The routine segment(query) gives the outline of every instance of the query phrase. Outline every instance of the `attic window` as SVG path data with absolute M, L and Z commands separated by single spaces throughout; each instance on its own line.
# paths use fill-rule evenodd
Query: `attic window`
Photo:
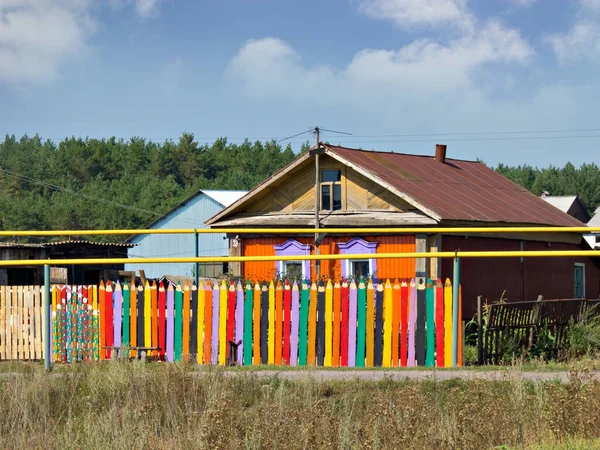
M 321 182 L 320 186 L 321 192 L 321 210 L 330 211 L 342 210 L 342 200 L 341 177 L 341 170 L 334 170 L 328 169 L 321 171 Z

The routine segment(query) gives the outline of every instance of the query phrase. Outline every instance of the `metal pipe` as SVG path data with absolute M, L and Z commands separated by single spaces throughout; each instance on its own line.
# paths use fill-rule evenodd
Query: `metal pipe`
M 19 230 L 0 230 L 0 236 L 8 237 L 27 236 L 61 236 L 76 235 L 80 236 L 99 235 L 133 235 L 156 234 L 211 234 L 215 233 L 256 234 L 313 234 L 317 233 L 354 234 L 404 234 L 427 233 L 452 234 L 463 233 L 600 233 L 600 227 L 591 227 L 583 226 L 581 227 L 447 227 L 413 227 L 373 228 L 247 228 L 158 229 L 130 229 L 108 230 L 33 230 L 29 231 Z
M 458 339 L 459 323 L 461 319 L 459 316 L 459 296 L 460 274 L 460 259 L 455 256 L 453 267 L 452 296 L 453 303 L 452 312 L 452 335 L 453 339 L 452 354 L 452 367 L 457 367 L 458 359 Z
M 219 256 L 164 258 L 107 258 L 65 259 L 43 260 L 0 260 L 0 267 L 31 266 L 39 266 L 49 263 L 56 265 L 63 265 L 72 264 L 76 265 L 97 264 L 124 264 L 129 263 L 133 264 L 152 263 L 182 263 L 237 262 L 289 261 L 344 260 L 379 259 L 418 258 L 451 258 L 520 257 L 576 257 L 580 256 L 591 257 L 600 257 L 600 250 L 566 250 L 562 251 L 482 251 L 460 252 L 435 252 L 421 253 L 415 252 L 397 253 L 361 254 L 330 254 L 314 255 L 280 256 L 275 255 L 265 256 Z
M 46 263 L 44 266 L 44 285 L 43 308 L 43 335 L 42 337 L 44 345 L 44 365 L 46 370 L 50 370 L 51 348 L 51 338 L 50 340 L 51 332 L 51 302 L 50 295 L 51 297 L 50 284 L 50 266 Z

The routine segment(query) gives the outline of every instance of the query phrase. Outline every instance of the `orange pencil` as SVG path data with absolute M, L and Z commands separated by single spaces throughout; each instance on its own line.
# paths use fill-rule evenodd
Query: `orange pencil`
M 154 280 L 151 286 L 151 345 L 154 347 L 159 347 L 158 340 L 158 320 L 157 316 L 158 304 L 158 289 L 156 284 L 156 280 Z M 152 354 L 156 354 L 153 351 Z

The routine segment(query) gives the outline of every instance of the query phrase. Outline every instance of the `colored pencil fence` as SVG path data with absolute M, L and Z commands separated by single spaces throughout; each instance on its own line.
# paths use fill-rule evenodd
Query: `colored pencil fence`
M 419 283 L 416 279 L 400 281 L 366 279 L 347 282 L 292 283 L 278 281 L 254 284 L 238 282 L 201 282 L 199 286 L 151 284 L 135 286 L 110 282 L 89 286 L 72 286 L 56 285 L 52 287 L 52 361 L 57 362 L 108 359 L 114 355 L 135 357 L 144 350 L 152 358 L 170 361 L 192 361 L 202 364 L 224 364 L 236 355 L 238 365 L 279 364 L 297 366 L 316 365 L 330 367 L 349 367 L 448 366 L 452 358 L 452 289 L 451 282 L 438 280 Z M 0 299 L 0 358 L 5 359 L 41 359 L 41 299 L 39 287 L 2 287 Z M 30 327 L 18 326 L 27 317 L 33 317 Z M 228 355 L 234 347 L 229 343 L 236 343 L 235 355 Z

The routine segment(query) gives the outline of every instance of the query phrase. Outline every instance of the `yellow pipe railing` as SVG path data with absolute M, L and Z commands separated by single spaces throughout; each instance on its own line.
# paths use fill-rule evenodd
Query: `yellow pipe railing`
M 130 258 L 90 258 L 68 259 L 26 260 L 0 260 L 0 267 L 13 266 L 40 266 L 48 264 L 57 265 L 113 264 L 173 263 L 239 262 L 291 261 L 336 260 L 391 259 L 400 258 L 479 258 L 490 257 L 494 258 L 503 257 L 600 257 L 600 250 L 560 250 L 556 251 L 467 251 L 445 252 L 419 252 L 364 254 L 333 254 L 290 256 L 220 256 L 164 258 L 156 257 L 142 258 L 138 257 Z
M 41 230 L 21 231 L 0 230 L 0 236 L 10 237 L 25 236 L 78 236 L 101 235 L 133 235 L 156 234 L 212 234 L 217 233 L 240 234 L 305 234 L 324 233 L 347 234 L 399 234 L 432 233 L 452 234 L 459 233 L 583 233 L 600 232 L 600 227 L 592 227 L 583 226 L 579 227 L 419 227 L 369 228 L 250 228 L 213 228 L 209 229 L 203 228 L 196 229 L 192 228 L 186 229 L 141 229 L 99 230 Z

